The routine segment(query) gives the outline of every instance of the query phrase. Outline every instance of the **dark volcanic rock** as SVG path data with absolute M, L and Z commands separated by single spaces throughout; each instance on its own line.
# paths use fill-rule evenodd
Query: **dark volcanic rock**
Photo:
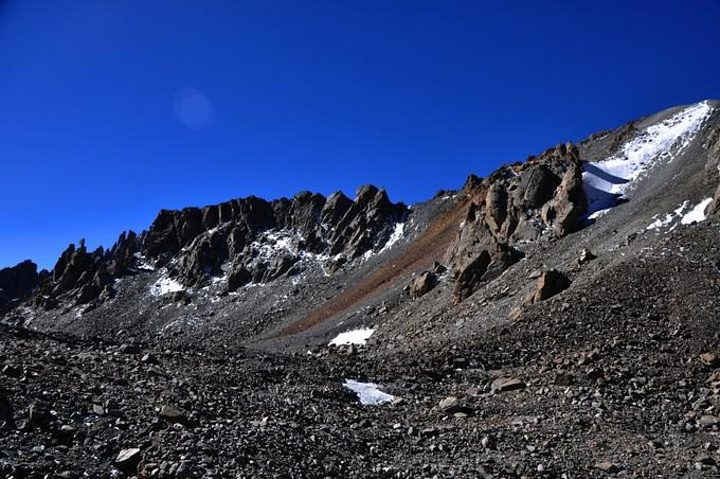
M 0 431 L 6 426 L 12 429 L 15 427 L 14 416 L 14 409 L 7 396 L 4 391 L 0 390 L 0 422 Z
M 78 248 L 73 243 L 62 253 L 51 273 L 40 277 L 40 282 L 35 291 L 33 300 L 34 304 L 50 309 L 54 308 L 62 301 L 71 304 L 88 304 L 99 298 L 103 300 L 111 299 L 115 295 L 112 286 L 113 278 L 117 277 L 128 272 L 135 263 L 136 242 L 134 233 L 130 231 L 127 235 L 123 233 L 112 249 L 106 251 L 101 247 L 90 253 L 85 246 L 84 240 L 80 240 Z
M 190 208 L 178 211 L 162 210 L 145 236 L 142 247 L 144 254 L 162 265 L 174 256 L 178 259 L 178 281 L 189 286 L 202 286 L 210 276 L 220 274 L 220 266 L 228 261 L 236 265 L 234 269 L 245 268 L 255 281 L 263 283 L 275 280 L 289 271 L 299 259 L 298 255 L 304 252 L 316 254 L 341 255 L 353 259 L 374 248 L 382 246 L 389 238 L 395 224 L 404 220 L 408 209 L 402 204 L 392 205 L 385 191 L 370 185 L 359 189 L 355 203 L 341 193 L 335 193 L 326 199 L 320 193 L 300 192 L 290 200 L 283 198 L 269 202 L 253 196 L 202 209 Z M 293 252 L 277 246 L 279 236 L 292 241 Z M 262 254 L 273 256 L 262 261 L 257 258 Z
M 48 277 L 40 278 L 33 270 L 26 279 L 25 270 L 31 263 L 16 266 L 11 279 L 9 269 L 0 275 L 0 313 L 13 300 L 26 298 L 36 285 L 33 304 L 50 310 L 58 306 L 87 305 L 96 306 L 115 297 L 114 280 L 125 275 L 137 274 L 139 269 L 165 268 L 170 277 L 189 287 L 204 287 L 212 278 L 224 275 L 224 268 L 230 270 L 228 291 L 233 291 L 252 280 L 263 284 L 304 270 L 298 262 L 309 253 L 323 259 L 331 270 L 373 249 L 380 249 L 389 239 L 397 223 L 404 221 L 409 211 L 404 205 L 391 203 L 385 191 L 369 185 L 360 188 L 354 202 L 338 191 L 328 198 L 316 193 L 300 192 L 291 199 L 268 201 L 252 196 L 202 208 L 186 208 L 182 210 L 161 210 L 149 229 L 138 236 L 132 231 L 121 234 L 112 249 L 89 252 L 81 240 L 77 246 L 71 244 L 62 254 Z M 3 288 L 3 280 L 10 285 Z
M 491 384 L 491 390 L 493 391 L 500 392 L 511 391 L 520 389 L 524 389 L 526 386 L 521 380 L 514 378 L 501 377 L 494 380 Z
M 408 212 L 404 204 L 393 205 L 390 201 L 386 191 L 371 185 L 366 185 L 358 189 L 356 199 L 336 226 L 329 239 L 330 245 L 329 254 L 334 255 L 342 253 L 351 259 L 356 258 L 367 251 L 384 244 L 390 237 L 393 225 L 398 222 L 403 222 Z

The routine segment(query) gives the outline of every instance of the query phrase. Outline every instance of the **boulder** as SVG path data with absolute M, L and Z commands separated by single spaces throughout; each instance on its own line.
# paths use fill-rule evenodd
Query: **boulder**
M 620 471 L 619 467 L 613 463 L 609 461 L 603 461 L 601 462 L 596 464 L 595 467 L 600 470 L 604 472 L 612 474 L 616 473 Z
M 596 259 L 596 256 L 588 249 L 587 248 L 583 248 L 580 252 L 577 261 L 578 266 L 582 266 L 590 262 L 595 259 Z
M 484 283 L 492 280 L 499 276 L 504 271 L 522 258 L 522 253 L 504 244 L 492 241 L 493 244 L 487 250 L 483 250 L 459 272 L 453 292 L 453 304 L 458 304 L 470 296 Z
M 700 355 L 700 361 L 705 365 L 712 368 L 716 368 L 720 366 L 720 357 L 714 353 L 710 352 L 707 352 Z
M 126 449 L 122 449 L 118 454 L 114 462 L 116 467 L 121 471 L 129 475 L 135 473 L 142 458 L 141 449 L 137 448 L 128 448 Z
M 177 423 L 185 425 L 190 425 L 190 420 L 187 414 L 182 410 L 174 406 L 170 405 L 163 405 L 159 413 L 160 417 L 171 423 Z
M 449 396 L 440 401 L 438 405 L 439 408 L 444 411 L 448 411 L 452 409 L 457 407 L 460 403 L 458 398 L 454 396 Z
M 712 201 L 708 205 L 705 210 L 705 215 L 708 216 L 717 214 L 720 210 L 720 185 L 716 188 Z
M 453 300 L 454 304 L 458 304 L 474 293 L 478 284 L 481 282 L 481 278 L 486 272 L 491 261 L 490 254 L 484 249 L 466 266 L 459 272 L 453 294 Z
M 526 387 L 525 383 L 518 379 L 514 378 L 503 377 L 499 377 L 494 380 L 491 384 L 491 391 L 496 392 L 503 392 L 516 390 L 523 389 Z
M 534 304 L 538 302 L 543 301 L 561 292 L 569 287 L 571 282 L 564 274 L 557 270 L 551 269 L 552 270 L 544 271 L 538 279 L 535 290 L 529 295 L 526 301 L 526 304 Z
M 0 390 L 0 422 L 0 431 L 4 425 L 13 428 L 15 427 L 14 416 L 14 409 L 10 401 L 4 391 Z
M 541 163 L 535 166 L 527 169 L 520 174 L 520 183 L 523 193 L 522 198 L 524 205 L 532 209 L 538 209 L 550 200 L 554 195 L 555 191 L 561 180 L 546 166 Z
M 413 280 L 410 287 L 410 296 L 415 299 L 419 298 L 433 289 L 437 283 L 437 278 L 434 272 L 428 271 L 424 271 L 415 278 Z
M 39 404 L 34 404 L 29 407 L 28 413 L 28 424 L 35 427 L 46 428 L 53 421 L 53 417 L 46 406 Z

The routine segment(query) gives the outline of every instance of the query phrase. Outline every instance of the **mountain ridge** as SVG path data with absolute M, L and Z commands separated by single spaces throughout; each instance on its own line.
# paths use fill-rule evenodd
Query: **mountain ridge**
M 268 200 L 250 196 L 203 207 L 188 207 L 178 210 L 161 210 L 149 228 L 138 235 L 132 231 L 123 232 L 112 247 L 88 252 L 82 240 L 78 249 L 72 243 L 59 258 L 51 274 L 38 273 L 27 281 L 41 283 L 35 295 L 35 305 L 51 309 L 58 303 L 53 296 L 73 297 L 78 305 L 113 299 L 112 279 L 146 268 L 167 268 L 171 288 L 199 287 L 220 279 L 228 282 L 230 293 L 247 284 L 264 284 L 286 274 L 296 274 L 305 259 L 319 260 L 331 272 L 348 262 L 381 249 L 413 213 L 403 203 L 391 204 L 385 190 L 367 184 L 358 190 L 354 201 L 339 191 L 329 196 L 303 191 L 293 197 Z M 451 263 L 457 282 L 454 295 L 456 304 L 471 295 L 476 285 L 503 271 L 523 256 L 511 246 L 516 242 L 533 241 L 550 228 L 555 236 L 561 237 L 582 227 L 581 218 L 588 208 L 587 171 L 593 155 L 610 155 L 643 129 L 643 125 L 693 107 L 717 105 L 718 101 L 706 100 L 695 104 L 677 106 L 628 123 L 619 128 L 591 135 L 577 144 L 560 144 L 524 161 L 503 165 L 483 180 L 471 174 L 461 190 L 441 194 L 445 197 L 459 195 L 469 199 L 469 209 L 460 232 L 440 262 Z M 261 233 L 278 230 L 283 238 Z M 277 254 L 277 244 L 284 246 L 287 254 Z M 15 300 L 25 299 L 27 288 Z M 474 218 L 479 204 L 481 218 Z

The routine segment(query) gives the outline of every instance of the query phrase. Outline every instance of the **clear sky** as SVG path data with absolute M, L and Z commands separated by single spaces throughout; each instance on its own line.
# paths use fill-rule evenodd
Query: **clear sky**
M 559 142 L 582 139 L 589 134 L 674 105 L 720 97 L 720 4 L 717 0 L 672 2 L 409 1 L 77 0 L 0 0 L 0 267 L 30 258 L 49 268 L 67 244 L 85 237 L 90 247 L 111 245 L 123 229 L 145 230 L 160 209 L 209 204 L 252 194 L 272 199 L 306 189 L 327 194 L 340 189 L 353 197 L 356 186 L 370 182 L 386 188 L 393 200 L 411 203 L 429 198 L 440 188 L 458 188 L 470 172 L 485 175 L 502 163 L 521 160 Z

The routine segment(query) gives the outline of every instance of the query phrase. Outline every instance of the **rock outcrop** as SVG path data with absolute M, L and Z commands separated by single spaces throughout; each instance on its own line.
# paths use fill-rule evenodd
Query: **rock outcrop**
M 132 231 L 122 234 L 112 248 L 88 251 L 82 239 L 76 247 L 73 243 L 62 253 L 51 273 L 39 283 L 34 299 L 35 305 L 51 309 L 62 303 L 80 305 L 106 300 L 115 296 L 112 284 L 115 278 L 136 273 L 140 267 L 146 269 L 165 268 L 169 276 L 186 286 L 203 287 L 212 277 L 227 276 L 228 290 L 233 291 L 250 282 L 265 283 L 300 272 L 308 261 L 327 263 L 331 270 L 374 249 L 380 249 L 390 238 L 396 225 L 405 221 L 409 211 L 403 203 L 393 204 L 384 190 L 368 184 L 358 189 L 355 202 L 339 191 L 326 198 L 318 193 L 300 192 L 291 199 L 285 198 L 269 201 L 252 196 L 201 208 L 192 207 L 176 211 L 162 209 L 149 229 L 138 236 Z M 12 299 L 1 295 L 0 306 Z M 22 294 L 10 292 L 2 294 L 22 298 Z
M 562 237 L 579 228 L 588 203 L 582 187 L 582 168 L 577 147 L 571 144 L 561 144 L 525 162 L 503 167 L 484 180 L 472 175 L 462 190 L 470 202 L 467 215 L 447 255 L 448 263 L 452 265 L 456 282 L 453 298 L 455 303 L 462 301 L 473 293 L 484 282 L 496 277 L 523 256 L 515 247 L 518 242 L 535 240 L 543 236 Z
M 118 273 L 128 266 L 115 266 L 126 264 L 129 260 L 125 242 L 117 244 L 110 250 L 106 251 L 101 247 L 92 252 L 88 252 L 84 240 L 80 240 L 78 248 L 73 243 L 63 252 L 49 275 L 42 281 L 35 294 L 35 304 L 50 309 L 55 307 L 59 298 L 73 304 L 88 304 L 102 295 L 106 298 L 113 297 L 112 283 L 114 274 Z M 115 261 L 113 254 L 118 254 L 119 262 Z M 123 234 L 122 238 L 126 240 L 127 236 Z
M 229 285 L 231 291 L 250 281 L 261 283 L 272 281 L 284 275 L 298 273 L 301 269 L 301 260 L 313 258 L 338 265 L 356 258 L 371 250 L 380 248 L 388 241 L 395 225 L 403 221 L 409 212 L 403 203 L 392 204 L 385 190 L 367 184 L 359 189 L 354 202 L 339 191 L 326 198 L 318 193 L 300 192 L 291 199 L 284 198 L 268 201 L 253 196 L 203 208 L 189 208 L 178 211 L 162 210 L 145 236 L 141 249 L 143 255 L 159 266 L 168 265 L 172 275 L 185 285 L 198 286 L 205 284 L 210 277 L 228 273 L 232 279 Z
M 1 315 L 22 299 L 28 298 L 40 280 L 40 276 L 37 271 L 37 265 L 30 260 L 26 260 L 12 267 L 0 269 L 0 313 Z

